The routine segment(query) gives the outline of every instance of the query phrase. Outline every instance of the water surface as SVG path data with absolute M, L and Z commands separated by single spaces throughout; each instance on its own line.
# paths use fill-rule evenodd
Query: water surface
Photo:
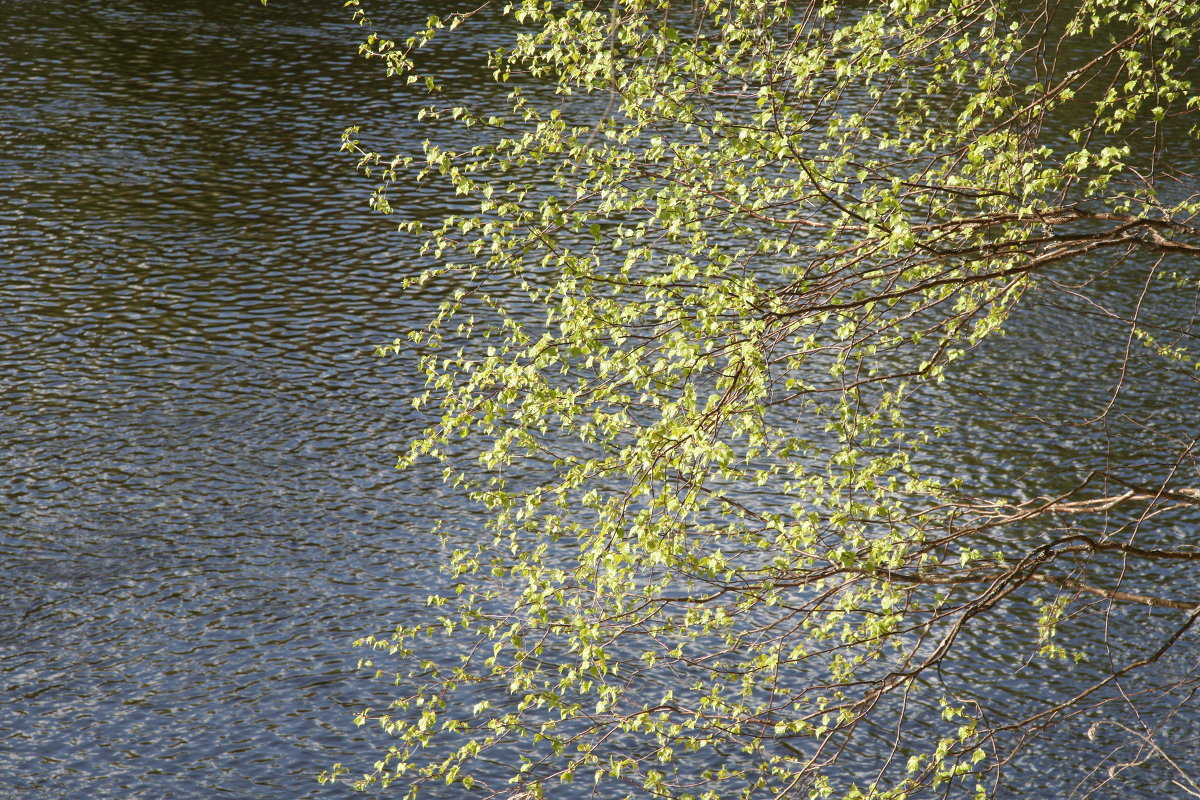
M 337 760 L 367 767 L 385 742 L 351 725 L 352 712 L 382 702 L 388 690 L 356 673 L 351 640 L 421 612 L 439 553 L 427 530 L 443 516 L 468 533 L 479 521 L 432 473 L 397 474 L 391 467 L 405 440 L 419 428 L 408 400 L 417 389 L 411 357 L 377 361 L 371 351 L 424 317 L 438 290 L 406 295 L 398 282 L 422 267 L 413 244 L 365 208 L 371 186 L 338 149 L 342 129 L 362 121 L 368 144 L 414 150 L 426 132 L 410 120 L 421 96 L 385 80 L 353 54 L 360 33 L 335 2 L 138 2 L 80 7 L 30 0 L 0 0 L 0 346 L 0 689 L 0 798 L 290 798 L 349 794 L 315 785 L 315 772 Z M 1030 424 L 1028 416 L 1102 406 L 1118 341 L 1085 322 L 1066 328 L 1057 310 L 1034 304 L 1010 336 L 973 360 L 969 379 L 943 399 L 958 424 L 945 446 L 980 494 L 1018 496 L 1075 480 L 1081 466 L 1116 447 L 1120 460 L 1155 457 L 1133 426 L 1102 435 Z M 1194 380 L 1163 382 L 1150 373 L 1130 376 L 1122 413 L 1173 432 L 1185 431 L 1198 416 Z M 1064 797 L 1093 749 L 1075 732 L 1068 745 L 1036 749 L 1017 779 L 1014 797 L 1038 785 Z M 996 631 L 974 642 L 979 679 L 1001 681 L 1026 633 Z M 461 92 L 483 85 L 472 71 L 490 36 L 484 26 L 437 56 Z M 1040 680 L 1070 687 L 1071 674 L 1029 666 L 1006 690 L 1035 703 Z M 1172 717 L 1176 755 L 1198 752 L 1194 714 Z M 1170 773 L 1151 763 L 1127 796 L 1160 797 Z M 410 212 L 438 216 L 447 200 L 410 186 L 402 200 Z M 424 19 L 431 5 L 402 4 L 389 10 L 399 27 Z M 1193 670 L 1196 648 L 1189 642 L 1165 669 Z M 1119 635 L 1168 624 L 1143 611 Z M 1169 540 L 1195 536 L 1187 526 L 1162 532 Z

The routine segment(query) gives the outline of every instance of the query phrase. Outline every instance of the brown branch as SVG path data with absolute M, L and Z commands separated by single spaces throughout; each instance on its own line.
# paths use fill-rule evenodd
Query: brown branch
M 1042 573 L 1031 573 L 1016 577 L 1015 586 L 1027 582 L 1045 583 L 1084 592 L 1120 602 L 1156 607 L 1192 611 L 1200 610 L 1200 602 L 1190 602 L 1105 588 L 1084 583 L 1075 579 L 1055 576 Z M 995 583 L 1001 579 L 1015 577 L 1017 570 L 971 570 L 964 574 L 952 575 L 913 575 L 894 572 L 884 572 L 888 580 L 915 585 L 957 585 L 987 583 Z M 1200 554 L 1192 554 L 1199 558 Z
M 1183 601 L 1104 588 L 1090 585 L 1074 579 L 1036 573 L 1029 576 L 1028 580 L 1060 586 L 1095 595 L 1120 602 L 1129 603 L 1161 608 L 1168 608 L 1189 611 L 1195 611 L 1200 610 L 1200 603 Z

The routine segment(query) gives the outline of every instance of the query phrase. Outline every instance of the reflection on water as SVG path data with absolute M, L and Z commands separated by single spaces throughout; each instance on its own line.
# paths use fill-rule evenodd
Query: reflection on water
M 354 675 L 350 640 L 419 609 L 430 583 L 435 544 L 425 535 L 433 518 L 465 515 L 433 475 L 396 475 L 392 458 L 417 424 L 407 399 L 415 389 L 409 360 L 375 361 L 370 346 L 392 338 L 426 313 L 397 289 L 413 252 L 388 222 L 365 215 L 366 192 L 337 146 L 345 125 L 370 119 L 380 143 L 420 141 L 412 130 L 397 131 L 419 98 L 383 82 L 353 55 L 358 31 L 328 5 L 149 1 L 66 9 L 36 0 L 0 0 L 0 253 L 0 460 L 0 680 L 0 797 L 293 798 L 320 794 L 312 775 L 337 759 L 359 764 L 381 747 L 350 726 L 350 714 L 387 691 Z M 1019 473 L 1031 452 L 1056 464 L 1087 445 L 1048 435 L 1014 451 L 1001 421 L 1032 400 L 1019 394 L 1032 357 L 1059 394 L 1032 399 L 1041 410 L 1067 399 L 1093 403 L 1094 374 L 1107 357 L 1090 331 L 1046 336 L 1032 326 L 994 351 L 986 402 L 967 390 L 957 397 L 964 420 L 957 455 L 984 492 Z M 1192 385 L 1148 387 L 1133 383 L 1148 412 L 1176 425 L 1195 418 Z M 1002 633 L 979 645 L 981 678 L 1011 670 Z M 466 52 L 446 52 L 461 86 L 473 86 Z M 407 203 L 437 215 L 445 200 L 413 193 Z
M 0 388 L 0 669 L 5 699 L 0 705 L 0 797 L 298 797 L 318 794 L 315 772 L 364 748 L 348 716 L 378 690 L 354 676 L 350 639 L 388 624 L 425 593 L 420 567 L 431 562 L 427 515 L 441 515 L 440 486 L 403 484 L 390 467 L 399 444 L 411 430 L 405 362 L 377 363 L 370 346 L 406 327 L 415 314 L 394 292 L 399 264 L 390 225 L 365 215 L 364 187 L 354 183 L 352 163 L 337 152 L 340 130 L 361 115 L 387 112 L 391 88 L 370 84 L 354 53 L 356 30 L 331 9 L 202 3 L 140 3 L 65 10 L 40 2 L 0 3 L 0 182 L 0 294 L 4 299 Z M 418 488 L 427 503 L 405 502 Z

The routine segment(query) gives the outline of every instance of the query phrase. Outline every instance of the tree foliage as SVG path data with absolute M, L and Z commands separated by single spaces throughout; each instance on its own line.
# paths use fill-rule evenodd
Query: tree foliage
M 1087 712 L 1093 736 L 1127 732 L 1124 742 L 1165 754 L 1152 726 L 1137 729 L 1105 714 L 1131 680 L 1187 641 L 1200 610 L 1188 571 L 1200 549 L 1171 532 L 1196 521 L 1194 430 L 1134 425 L 1133 439 L 1154 440 L 1156 459 L 1079 461 L 1070 489 L 984 497 L 937 458 L 947 393 L 971 380 L 966 354 L 997 335 L 1031 296 L 1101 318 L 1117 333 L 1100 405 L 1060 425 L 1113 437 L 1129 370 L 1161 369 L 1165 380 L 1193 382 L 1192 329 L 1150 309 L 1177 308 L 1196 292 L 1200 197 L 1187 165 L 1197 163 L 1199 4 L 1164 0 L 1081 0 L 1067 4 L 978 0 L 692 0 L 525 0 L 433 17 L 411 38 L 390 38 L 349 2 L 368 35 L 361 52 L 428 99 L 421 118 L 438 133 L 418 155 L 372 153 L 350 129 L 344 143 L 380 181 L 374 207 L 403 214 L 433 265 L 409 282 L 446 297 L 427 323 L 383 351 L 419 351 L 428 389 L 413 401 L 434 420 L 400 460 L 402 469 L 441 469 L 488 517 L 483 541 L 446 526 L 448 589 L 430 598 L 430 616 L 364 642 L 398 682 L 394 707 L 361 714 L 393 738 L 362 784 L 397 784 L 408 791 L 451 782 L 473 797 L 865 798 L 988 795 L 1003 786 L 1003 771 L 1032 739 Z M 1091 660 L 1074 690 L 1006 716 L 1001 679 L 989 694 L 965 667 L 995 627 L 1010 629 L 1026 649 L 1004 656 L 1012 663 Z M 425 71 L 421 56 L 474 26 L 509 36 L 487 59 L 494 93 L 467 101 L 460 86 Z M 1058 630 L 1135 606 L 1164 621 L 1142 642 L 1065 648 Z M 429 223 L 394 198 L 407 180 L 445 188 L 463 211 Z M 1188 697 L 1199 676 L 1186 670 L 1142 687 L 1156 697 Z M 1119 273 L 1121 302 L 1090 290 Z M 1112 778 L 1139 758 L 1123 756 L 1098 775 Z M 1170 772 L 1179 787 L 1194 787 L 1182 768 Z

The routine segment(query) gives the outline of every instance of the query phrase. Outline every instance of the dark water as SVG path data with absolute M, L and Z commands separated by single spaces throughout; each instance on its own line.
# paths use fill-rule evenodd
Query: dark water
M 348 794 L 315 785 L 314 773 L 337 760 L 366 767 L 383 744 L 352 726 L 351 713 L 385 698 L 386 689 L 355 674 L 351 640 L 421 610 L 439 551 L 426 534 L 434 518 L 451 517 L 467 530 L 474 524 L 434 475 L 396 475 L 393 458 L 418 425 L 407 399 L 418 388 L 405 358 L 378 362 L 370 351 L 425 316 L 430 298 L 401 294 L 398 278 L 419 268 L 410 244 L 365 208 L 369 188 L 337 148 L 343 127 L 363 121 L 382 147 L 414 145 L 423 134 L 407 121 L 420 98 L 384 81 L 354 55 L 359 34 L 337 2 L 139 2 L 88 6 L 0 0 L 0 520 L 0 798 L 291 798 Z M 993 389 L 957 393 L 963 431 L 953 445 L 985 494 L 1032 459 L 1058 467 L 1064 483 L 1111 441 L 1078 441 L 1044 429 L 1015 446 L 1013 406 L 1051 410 L 1103 400 L 1101 373 L 1114 348 L 1091 329 L 1063 330 L 1056 311 L 1044 309 L 975 369 Z M 1141 386 L 1131 378 L 1129 395 L 1164 429 L 1186 428 L 1195 417 L 1195 382 Z M 1003 633 L 979 646 L 978 673 L 994 677 L 1012 668 Z M 1084 752 L 1041 750 L 1033 776 L 1071 773 Z M 465 52 L 441 56 L 468 92 L 475 84 Z M 442 198 L 413 193 L 404 202 L 433 216 L 446 206 Z M 398 23 L 425 18 L 429 5 L 403 4 L 390 10 Z M 1177 715 L 1173 736 L 1198 751 L 1190 716 Z M 1152 773 L 1142 796 L 1170 796 L 1162 770 Z M 1046 386 L 1031 398 L 1024 378 L 1042 369 Z M 1189 669 L 1194 643 L 1171 668 Z M 1116 439 L 1136 451 L 1136 432 Z
M 423 533 L 439 509 L 440 485 L 402 482 L 391 467 L 401 442 L 412 433 L 405 362 L 378 363 L 371 347 L 405 329 L 418 313 L 394 289 L 406 269 L 392 225 L 369 215 L 351 158 L 338 153 L 341 129 L 362 118 L 393 112 L 398 98 L 354 53 L 358 32 L 337 3 L 167 2 L 74 5 L 4 0 L 0 13 L 0 460 L 0 797 L 293 798 L 318 794 L 315 773 L 335 760 L 366 753 L 349 714 L 379 692 L 354 674 L 353 637 L 384 628 L 425 596 L 422 573 L 435 551 Z

